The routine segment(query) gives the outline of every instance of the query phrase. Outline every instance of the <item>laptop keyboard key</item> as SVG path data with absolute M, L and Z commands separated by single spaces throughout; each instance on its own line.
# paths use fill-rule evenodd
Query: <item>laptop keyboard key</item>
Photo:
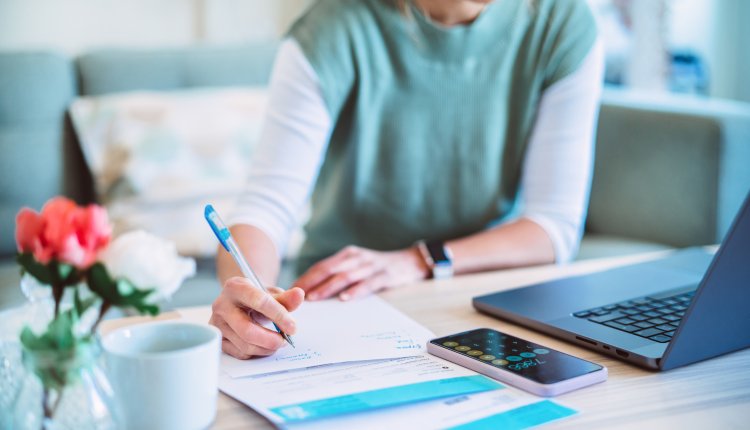
M 675 291 L 667 292 L 655 296 L 623 301 L 618 303 L 582 311 L 572 314 L 579 318 L 586 318 L 590 321 L 601 324 L 623 331 L 635 334 L 658 342 L 665 343 L 670 341 L 694 295 L 694 290 L 686 291 L 689 287 Z
M 647 329 L 646 329 L 634 332 L 634 334 L 644 337 L 651 338 L 649 337 L 654 336 L 662 333 L 662 331 L 655 328 L 649 328 Z
M 589 318 L 589 321 L 600 323 L 601 323 L 612 320 L 621 318 L 626 316 L 618 311 L 614 311 L 614 312 L 606 314 L 601 315 L 597 315 Z
M 640 328 L 633 325 L 624 325 L 622 329 L 621 327 L 620 330 L 630 333 L 640 330 Z
M 626 325 L 618 323 L 614 321 L 609 321 L 605 323 L 604 324 L 604 325 L 615 328 L 616 329 L 624 331 L 634 331 L 638 329 L 634 327 L 633 326 L 633 330 L 630 330 L 631 326 Z
M 656 341 L 656 342 L 665 343 L 670 341 L 671 339 L 671 337 L 663 335 L 664 334 L 658 334 L 660 335 L 651 336 L 650 339 Z

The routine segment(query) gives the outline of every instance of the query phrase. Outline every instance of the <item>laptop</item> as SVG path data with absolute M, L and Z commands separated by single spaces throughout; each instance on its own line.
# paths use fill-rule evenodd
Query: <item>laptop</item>
M 586 275 L 556 280 L 504 292 L 475 297 L 472 303 L 477 310 L 548 334 L 649 369 L 667 370 L 750 347 L 750 194 L 748 194 L 715 256 L 701 248 L 690 248 L 674 252 L 667 257 L 655 261 L 627 266 Z

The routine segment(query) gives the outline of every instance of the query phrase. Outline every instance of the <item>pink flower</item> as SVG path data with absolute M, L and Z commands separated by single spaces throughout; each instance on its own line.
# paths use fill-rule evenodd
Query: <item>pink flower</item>
M 47 264 L 53 259 L 70 264 L 80 269 L 86 269 L 96 261 L 99 252 L 109 244 L 111 230 L 105 209 L 96 205 L 80 207 L 68 198 L 56 197 L 46 203 L 40 214 L 28 208 L 23 208 L 18 214 L 16 220 L 16 239 L 19 252 L 31 252 L 36 260 L 43 264 Z

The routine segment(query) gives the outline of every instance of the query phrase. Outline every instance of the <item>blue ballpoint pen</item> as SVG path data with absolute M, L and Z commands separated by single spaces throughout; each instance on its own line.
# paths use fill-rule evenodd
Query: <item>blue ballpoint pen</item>
M 223 247 L 227 250 L 234 259 L 244 276 L 248 279 L 256 286 L 268 294 L 267 290 L 245 260 L 240 251 L 229 230 L 225 225 L 211 204 L 205 206 L 204 216 L 211 228 Z M 282 331 L 275 322 L 273 324 L 276 330 L 293 348 L 294 346 L 291 337 Z

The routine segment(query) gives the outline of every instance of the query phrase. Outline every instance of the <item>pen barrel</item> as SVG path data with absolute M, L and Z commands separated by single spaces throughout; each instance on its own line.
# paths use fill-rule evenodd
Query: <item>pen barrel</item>
M 230 237 L 226 242 L 229 248 L 230 253 L 239 267 L 244 277 L 248 279 L 257 287 L 261 289 L 265 292 L 269 292 L 267 290 L 253 270 L 249 266 L 247 263 L 235 241 Z

